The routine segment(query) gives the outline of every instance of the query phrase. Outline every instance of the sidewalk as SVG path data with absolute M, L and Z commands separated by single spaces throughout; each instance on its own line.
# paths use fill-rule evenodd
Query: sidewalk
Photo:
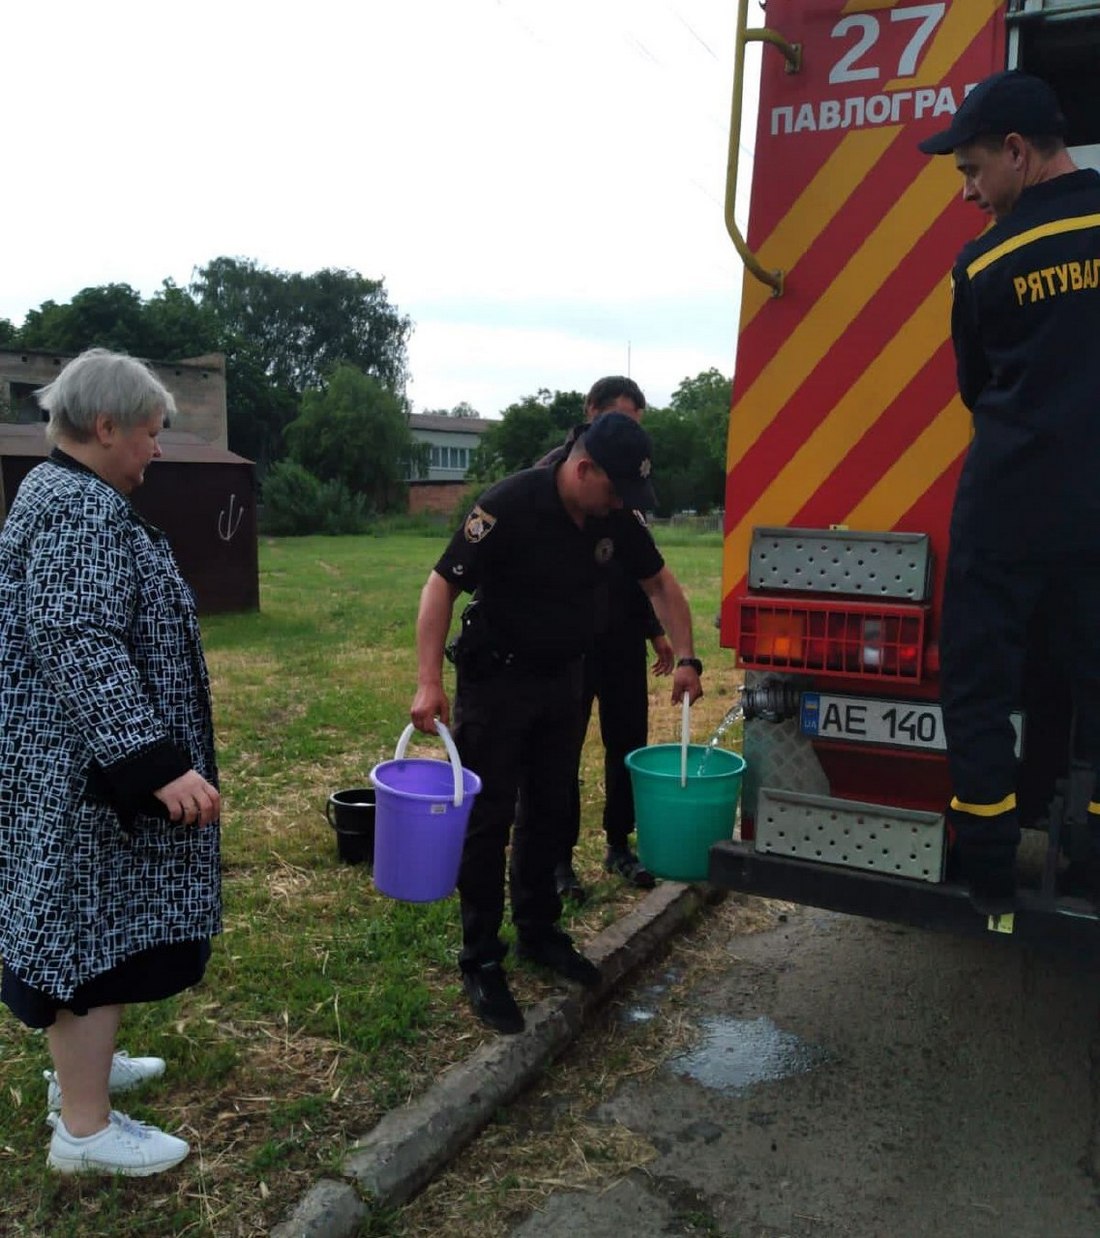
M 587 944 L 584 952 L 600 966 L 604 978 L 599 990 L 588 994 L 578 989 L 549 998 L 526 1011 L 527 1029 L 517 1036 L 499 1036 L 450 1069 L 427 1092 L 402 1109 L 392 1111 L 348 1150 L 339 1179 L 321 1178 L 300 1201 L 291 1215 L 271 1231 L 272 1238 L 353 1238 L 372 1207 L 391 1208 L 407 1202 L 489 1122 L 497 1109 L 523 1091 L 578 1034 L 590 1008 L 606 999 L 616 987 L 704 906 L 711 894 L 706 887 L 664 881 L 629 913 Z

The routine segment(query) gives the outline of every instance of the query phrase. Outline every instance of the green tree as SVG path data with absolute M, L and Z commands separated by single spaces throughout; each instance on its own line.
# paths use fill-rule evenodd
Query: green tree
M 563 392 L 542 388 L 534 395 L 527 396 L 503 410 L 501 420 L 495 423 L 483 434 L 471 465 L 470 474 L 476 481 L 487 482 L 531 466 L 554 447 L 560 444 L 570 428 L 583 420 L 584 394 L 575 391 Z
M 220 341 L 217 324 L 187 292 L 168 280 L 149 301 L 143 301 L 140 294 L 128 284 L 118 283 L 84 288 L 67 303 L 45 302 L 37 309 L 29 311 L 15 338 L 22 347 L 74 354 L 90 347 L 104 347 L 152 360 L 174 360 L 218 350 Z
M 721 502 L 725 477 L 724 463 L 719 466 L 708 450 L 704 425 L 694 418 L 670 408 L 647 410 L 644 423 L 653 443 L 654 474 L 653 479 L 658 501 L 657 514 L 664 517 L 687 508 L 705 511 Z
M 216 351 L 226 355 L 229 448 L 257 461 L 260 475 L 285 454 L 284 430 L 300 413 L 303 390 L 323 387 L 330 369 L 348 363 L 371 375 L 403 401 L 406 376 L 406 344 L 412 323 L 388 304 L 382 280 L 367 280 L 352 271 L 324 270 L 308 275 L 268 270 L 251 260 L 221 257 L 196 270 L 190 288 L 180 288 L 168 279 L 148 302 L 130 285 L 118 283 L 83 289 L 67 303 L 46 302 L 28 313 L 20 329 L 0 320 L 0 345 L 9 333 L 11 345 L 68 353 L 99 345 L 153 360 L 169 361 Z
M 222 332 L 216 320 L 209 310 L 198 303 L 187 289 L 179 287 L 170 279 L 166 279 L 159 290 L 144 305 L 144 329 L 146 344 L 140 355 L 155 360 L 177 360 L 217 352 L 224 352 Z
M 276 536 L 293 536 L 317 533 L 334 535 L 363 533 L 369 525 L 366 501 L 362 495 L 353 494 L 339 481 L 323 482 L 300 465 L 290 460 L 277 462 L 269 471 L 263 485 L 263 528 L 266 533 Z
M 139 293 L 129 285 L 119 283 L 84 288 L 68 302 L 60 304 L 48 299 L 37 309 L 29 311 L 19 332 L 19 342 L 23 347 L 69 353 L 77 353 L 88 347 L 97 346 L 143 355 L 139 345 L 144 342 L 142 301 Z
M 311 275 L 270 270 L 250 259 L 218 257 L 194 272 L 190 291 L 216 322 L 227 361 L 227 391 L 230 447 L 257 461 L 261 474 L 285 453 L 284 431 L 301 410 L 302 393 L 308 388 L 321 389 L 335 366 L 349 364 L 370 375 L 403 400 L 407 371 L 406 346 L 412 323 L 389 304 L 382 280 L 369 280 L 352 271 L 323 270 Z
M 290 458 L 322 480 L 340 482 L 352 493 L 362 495 L 376 512 L 391 510 L 404 502 L 407 477 L 423 463 L 424 450 L 414 441 L 409 430 L 403 401 L 377 379 L 346 363 L 332 370 L 324 387 L 305 391 L 299 416 L 286 427 L 285 436 Z
M 684 378 L 672 396 L 670 406 L 672 410 L 695 423 L 699 427 L 708 457 L 725 471 L 727 438 L 731 401 L 732 381 L 713 367 L 691 378 Z
M 7 347 L 15 343 L 17 336 L 16 328 L 7 318 L 0 318 L 0 347 Z
M 284 431 L 299 413 L 299 393 L 272 385 L 246 342 L 233 339 L 225 342 L 222 349 L 226 356 L 227 435 L 230 449 L 256 462 L 258 474 L 262 478 L 273 464 L 285 455 Z
M 250 259 L 219 257 L 194 272 L 190 291 L 212 312 L 224 336 L 244 345 L 275 387 L 300 393 L 309 388 L 322 388 L 332 367 L 348 363 L 376 379 L 401 398 L 404 394 L 407 372 L 406 346 L 412 323 L 388 303 L 383 280 L 370 280 L 351 270 L 324 269 L 311 275 L 270 270 Z

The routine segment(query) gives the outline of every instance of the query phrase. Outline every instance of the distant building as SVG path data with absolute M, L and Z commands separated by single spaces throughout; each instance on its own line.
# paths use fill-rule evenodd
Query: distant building
M 178 415 L 171 427 L 197 436 L 211 445 L 227 450 L 227 415 L 225 361 L 224 354 L 215 353 L 173 362 L 147 362 L 162 383 L 172 392 L 177 404 Z M 34 398 L 34 392 L 55 378 L 72 356 L 53 352 L 24 349 L 0 350 L 0 422 L 34 424 L 43 421 L 42 411 Z
M 431 448 L 431 454 L 427 473 L 409 479 L 409 512 L 414 513 L 428 511 L 450 513 L 466 488 L 466 476 L 481 437 L 494 422 L 480 418 L 459 418 L 436 414 L 413 414 L 407 419 L 414 440 Z
M 131 496 L 136 510 L 167 534 L 183 575 L 194 591 L 202 613 L 254 610 L 259 606 L 257 500 L 253 463 L 227 450 L 225 358 L 216 354 L 172 363 L 148 362 L 175 399 L 178 408 L 171 427 L 160 435 L 162 458 L 151 463 L 144 484 Z M 59 354 L 26 350 L 0 350 L 0 524 L 5 516 L 22 480 L 49 452 L 41 410 L 33 392 L 53 380 L 71 357 Z

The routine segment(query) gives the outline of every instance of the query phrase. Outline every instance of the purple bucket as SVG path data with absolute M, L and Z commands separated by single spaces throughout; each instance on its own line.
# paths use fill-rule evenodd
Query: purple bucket
M 394 759 L 377 764 L 369 774 L 376 793 L 374 869 L 374 884 L 380 892 L 399 901 L 426 902 L 447 898 L 456 886 L 468 818 L 475 796 L 482 790 L 480 777 L 462 767 L 448 730 L 437 720 L 436 727 L 447 748 L 450 761 L 404 757 L 413 728 L 410 724 L 399 739 Z

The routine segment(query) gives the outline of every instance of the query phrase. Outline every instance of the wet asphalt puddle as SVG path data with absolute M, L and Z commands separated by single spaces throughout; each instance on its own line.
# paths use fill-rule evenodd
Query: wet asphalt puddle
M 669 1059 L 665 1067 L 674 1074 L 689 1077 L 705 1087 L 725 1093 L 742 1092 L 758 1084 L 775 1082 L 811 1071 L 826 1060 L 825 1051 L 780 1028 L 767 1016 L 750 1019 L 713 1016 L 700 1020 L 701 1041 L 698 1045 Z

